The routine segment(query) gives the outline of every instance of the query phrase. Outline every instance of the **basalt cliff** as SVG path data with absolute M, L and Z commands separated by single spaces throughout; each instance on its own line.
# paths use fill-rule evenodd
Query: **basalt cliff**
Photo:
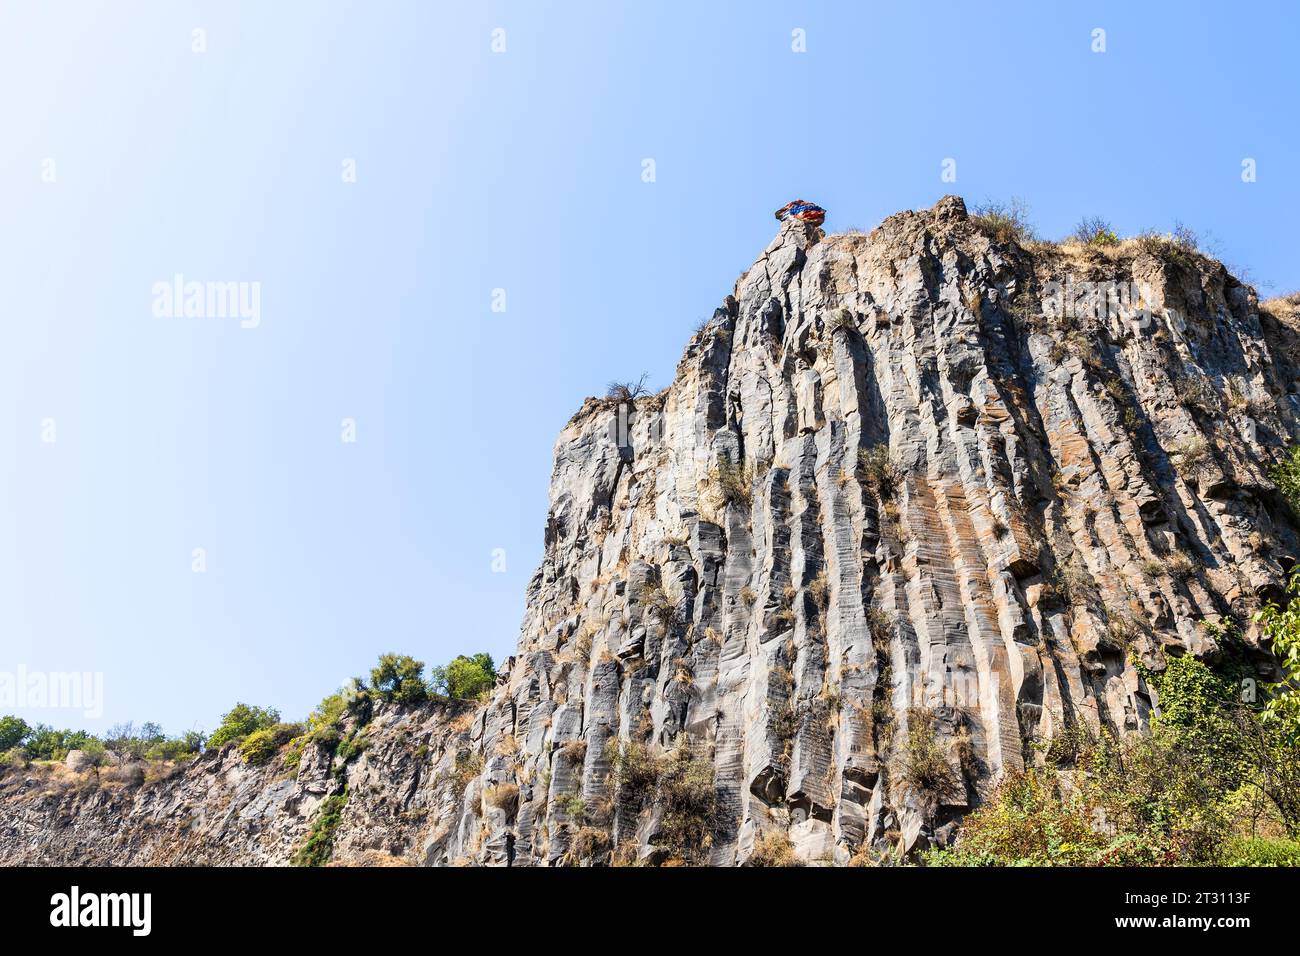
M 689 343 L 671 385 L 660 394 L 589 399 L 559 434 L 540 566 L 531 580 L 519 644 L 486 703 L 377 704 L 345 728 L 353 747 L 308 746 L 294 768 L 280 758 L 252 767 L 231 745 L 159 774 L 94 774 L 38 765 L 0 770 L 0 863 L 283 864 L 326 826 L 335 863 L 550 865 L 621 862 L 739 865 L 775 833 L 806 863 L 890 860 L 950 840 L 964 813 L 1073 729 L 1142 734 L 1160 702 L 1141 674 L 1182 653 L 1213 660 L 1230 621 L 1265 674 L 1271 662 L 1250 615 L 1280 590 L 1300 541 L 1268 472 L 1300 431 L 1297 332 L 1215 261 L 1168 241 L 1129 242 L 1103 247 L 1004 242 L 949 196 L 927 211 L 895 214 L 869 234 L 832 235 L 790 220 Z

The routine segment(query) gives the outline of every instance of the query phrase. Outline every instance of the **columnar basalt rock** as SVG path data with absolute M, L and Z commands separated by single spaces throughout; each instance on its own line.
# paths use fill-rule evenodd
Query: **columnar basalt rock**
M 1002 775 L 1042 759 L 1045 746 L 1078 728 L 1140 734 L 1158 703 L 1134 662 L 1160 669 L 1167 654 L 1218 654 L 1210 625 L 1235 620 L 1267 669 L 1250 614 L 1279 589 L 1300 543 L 1267 473 L 1298 431 L 1295 335 L 1218 264 L 1193 254 L 1170 258 L 1130 242 L 1115 250 L 998 243 L 988 238 L 955 196 L 926 211 L 895 214 L 870 234 L 832 235 L 790 220 L 689 344 L 670 388 L 632 401 L 588 399 L 557 440 L 542 563 L 531 580 L 519 647 L 484 707 L 379 708 L 365 732 L 371 745 L 347 765 L 314 752 L 293 775 L 243 767 L 234 751 L 204 757 L 169 780 L 114 792 L 25 783 L 11 770 L 0 805 L 0 860 L 283 863 L 304 838 L 320 799 L 348 788 L 334 856 L 341 861 L 545 865 L 619 861 L 743 864 L 760 838 L 778 830 L 806 863 L 886 859 L 949 840 L 962 815 L 985 798 Z M 1058 292 L 1067 280 L 1104 292 L 1080 304 Z M 1143 301 L 1103 290 L 1138 285 Z

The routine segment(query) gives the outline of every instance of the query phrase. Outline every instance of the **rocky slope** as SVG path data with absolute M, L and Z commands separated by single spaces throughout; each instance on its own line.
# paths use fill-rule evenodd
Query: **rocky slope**
M 543 562 L 531 581 L 519 646 L 486 705 L 377 706 L 352 760 L 309 746 L 298 769 L 248 767 L 230 747 L 156 781 L 107 783 L 63 770 L 10 769 L 0 781 L 0 862 L 285 863 L 308 837 L 327 795 L 347 793 L 333 841 L 336 861 L 528 865 L 615 861 L 742 863 L 758 848 L 786 842 L 806 861 L 878 860 L 950 839 L 956 822 L 1006 773 L 1042 757 L 1043 747 L 1079 729 L 1142 732 L 1158 703 L 1132 661 L 1160 668 L 1167 654 L 1217 655 L 1211 624 L 1236 620 L 1266 669 L 1249 614 L 1278 589 L 1300 543 L 1267 473 L 1298 431 L 1296 336 L 1218 263 L 1158 240 L 1098 249 L 995 241 L 953 196 L 925 212 L 894 215 L 870 234 L 836 235 L 790 221 L 689 344 L 670 388 L 655 396 L 587 401 L 557 440 Z

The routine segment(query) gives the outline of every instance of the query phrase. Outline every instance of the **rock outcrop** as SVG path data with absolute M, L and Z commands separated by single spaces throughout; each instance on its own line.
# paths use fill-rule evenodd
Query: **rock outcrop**
M 531 580 L 520 642 L 487 704 L 377 705 L 352 759 L 308 746 L 298 767 L 249 767 L 230 746 L 141 786 L 97 783 L 87 774 L 11 768 L 0 781 L 0 862 L 285 863 L 309 836 L 327 796 L 347 796 L 333 833 L 335 861 L 528 865 L 621 861 L 739 864 L 774 838 L 807 863 L 886 859 L 949 840 L 956 824 L 1005 774 L 1042 759 L 1045 747 L 1077 730 L 1142 733 L 1158 703 L 1134 662 L 1159 669 L 1169 653 L 1215 657 L 1222 628 L 1233 623 L 1264 670 L 1270 666 L 1250 614 L 1280 589 L 1300 542 L 1267 472 L 1298 432 L 1296 335 L 1215 261 L 1156 240 L 1099 249 L 996 241 L 950 196 L 927 211 L 898 213 L 869 234 L 836 235 L 790 220 L 689 344 L 670 388 L 650 397 L 587 400 L 557 440 L 542 564 Z

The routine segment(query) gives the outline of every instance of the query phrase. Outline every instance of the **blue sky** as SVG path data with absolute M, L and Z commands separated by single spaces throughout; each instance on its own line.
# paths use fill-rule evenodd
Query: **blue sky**
M 1063 236 L 1082 215 L 1104 215 L 1122 234 L 1187 222 L 1271 295 L 1300 287 L 1295 224 L 1300 219 L 1293 49 L 1300 17 L 1280 4 L 638 3 L 45 3 L 11 0 L 0 6 L 0 209 L 0 283 L 6 307 L 0 342 L 0 671 L 103 672 L 103 716 L 71 709 L 9 708 L 32 720 L 99 730 L 127 718 L 209 729 L 237 699 L 297 715 L 390 648 L 433 662 L 484 649 L 500 659 L 514 650 L 526 585 L 540 555 L 553 440 L 585 396 L 646 370 L 657 388 L 668 383 L 692 328 L 716 306 L 774 233 L 773 209 L 798 196 L 828 208 L 827 229 L 870 228 L 887 215 L 956 192 L 972 201 L 1023 196 L 1043 234 Z M 259 283 L 260 318 L 155 316 L 153 286 L 180 273 L 189 281 Z M 940 182 L 943 160 L 956 160 L 956 183 Z M 1244 158 L 1255 159 L 1257 181 L 1241 181 Z M 1092 52 L 1094 28 L 1105 29 L 1105 53 Z M 506 311 L 492 311 L 493 289 L 505 289 Z M 505 549 L 505 573 L 493 572 L 493 549 Z M 356 442 L 342 441 L 342 420 L 354 420 Z M 804 30 L 806 53 L 792 50 L 793 30 Z

